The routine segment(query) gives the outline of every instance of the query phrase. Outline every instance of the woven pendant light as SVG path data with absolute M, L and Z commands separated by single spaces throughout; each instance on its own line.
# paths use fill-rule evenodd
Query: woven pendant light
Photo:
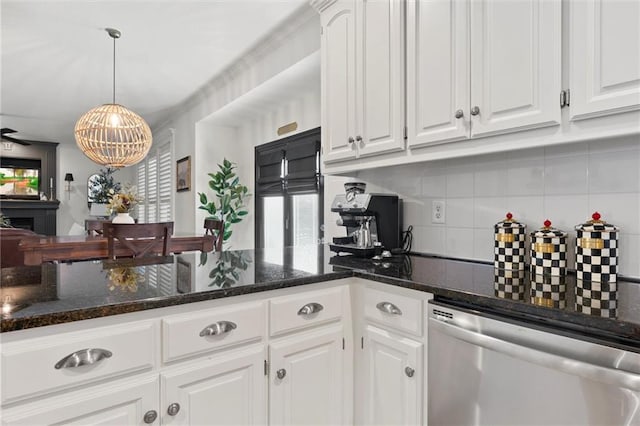
M 123 106 L 115 103 L 115 41 L 121 34 L 118 30 L 107 28 L 108 35 L 114 39 L 113 58 L 113 103 L 100 106 L 92 109 L 79 118 L 75 126 L 75 135 L 76 143 L 85 155 L 96 163 L 113 168 L 120 168 L 136 164 L 146 157 L 152 143 L 152 135 L 149 126 L 139 115 Z

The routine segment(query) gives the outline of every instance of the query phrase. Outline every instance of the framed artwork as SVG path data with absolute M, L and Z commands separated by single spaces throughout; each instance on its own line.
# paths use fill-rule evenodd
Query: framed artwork
M 191 183 L 191 164 L 190 155 L 177 161 L 176 166 L 176 189 L 178 192 L 185 191 L 190 191 Z
M 191 264 L 185 260 L 181 257 L 178 256 L 176 266 L 177 264 L 177 292 L 183 294 L 190 293 L 192 289 L 191 282 Z

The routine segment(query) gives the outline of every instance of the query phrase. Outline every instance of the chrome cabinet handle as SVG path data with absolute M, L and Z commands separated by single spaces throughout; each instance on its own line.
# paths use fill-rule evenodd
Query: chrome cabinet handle
M 479 115 L 480 111 L 479 107 L 477 106 L 475 106 L 471 108 L 470 113 L 474 116 Z
M 362 138 L 360 135 L 357 135 L 355 139 L 357 142 L 362 142 L 363 139 Z
M 354 139 L 354 138 L 350 136 L 348 139 L 348 143 L 351 144 L 353 144 L 355 140 Z
M 279 380 L 283 380 L 286 375 L 286 370 L 284 369 L 279 369 L 278 371 L 277 369 L 276 375 Z
M 410 378 L 414 376 L 415 370 L 410 367 L 407 366 L 405 369 L 405 374 Z
M 462 109 L 459 109 L 455 111 L 455 118 L 458 119 L 462 118 L 464 114 Z
M 402 311 L 395 305 L 390 302 L 381 302 L 376 305 L 376 306 L 380 311 L 393 315 L 402 315 Z
M 237 328 L 237 326 L 235 323 L 228 321 L 219 321 L 204 328 L 198 335 L 202 337 L 220 335 L 228 333 Z
M 105 349 L 95 348 L 90 349 L 85 349 L 74 352 L 71 354 L 66 356 L 55 364 L 55 369 L 70 368 L 74 368 L 86 365 L 92 365 L 106 358 L 110 358 L 113 353 Z
M 157 418 L 157 412 L 154 410 L 149 410 L 151 411 L 147 411 L 144 416 L 143 419 L 146 424 L 150 424 L 154 422 Z
M 173 416 L 177 415 L 180 410 L 180 405 L 177 403 L 173 403 L 169 405 L 167 409 L 167 413 L 171 416 Z
M 305 316 L 313 314 L 321 311 L 324 309 L 323 305 L 313 302 L 307 304 L 300 308 L 297 314 L 301 316 Z

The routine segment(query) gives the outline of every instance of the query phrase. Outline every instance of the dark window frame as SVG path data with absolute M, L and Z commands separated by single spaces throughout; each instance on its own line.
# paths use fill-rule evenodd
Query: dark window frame
M 290 219 L 292 196 L 318 193 L 319 225 L 318 233 L 320 242 L 324 240 L 324 180 L 320 155 L 321 149 L 321 129 L 319 127 L 278 140 L 256 146 L 254 162 L 255 166 L 255 245 L 256 249 L 264 248 L 263 234 L 264 224 L 264 215 L 261 198 L 271 196 L 283 196 L 284 206 L 283 229 L 285 229 L 284 246 L 289 248 L 293 243 L 292 227 L 287 225 L 291 223 Z M 291 152 L 305 143 L 314 146 L 316 169 L 313 174 L 304 172 L 287 174 L 281 173 L 279 177 L 274 176 L 274 162 L 278 157 L 278 151 L 281 155 L 283 172 L 286 171 L 287 152 Z M 304 149 L 302 155 L 296 158 L 311 158 Z M 264 171 L 268 169 L 271 175 Z

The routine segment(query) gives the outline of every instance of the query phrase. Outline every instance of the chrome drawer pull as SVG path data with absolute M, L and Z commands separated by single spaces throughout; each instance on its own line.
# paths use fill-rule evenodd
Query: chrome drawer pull
M 179 403 L 173 403 L 168 406 L 167 412 L 170 416 L 174 416 L 178 414 L 181 408 Z
M 237 328 L 237 326 L 235 323 L 228 321 L 219 321 L 204 328 L 198 335 L 202 337 L 220 335 L 228 333 Z
M 143 421 L 147 424 L 152 424 L 157 418 L 157 413 L 155 410 L 151 410 L 146 412 L 143 418 Z
M 412 368 L 408 366 L 405 369 L 405 375 L 406 373 L 407 377 L 411 377 L 410 378 L 414 376 L 415 370 Z
M 284 369 L 278 369 L 276 373 L 277 377 L 279 380 L 283 380 L 285 378 L 286 374 L 286 370 Z
M 55 369 L 70 368 L 74 368 L 86 365 L 92 365 L 106 358 L 110 358 L 112 356 L 112 352 L 104 349 L 94 348 L 89 349 L 83 349 L 66 356 L 55 364 Z
M 389 302 L 381 302 L 376 305 L 376 306 L 380 311 L 393 315 L 402 315 L 402 311 L 395 305 Z
M 297 314 L 303 316 L 310 315 L 321 311 L 324 309 L 323 305 L 313 302 L 307 304 L 300 308 Z

